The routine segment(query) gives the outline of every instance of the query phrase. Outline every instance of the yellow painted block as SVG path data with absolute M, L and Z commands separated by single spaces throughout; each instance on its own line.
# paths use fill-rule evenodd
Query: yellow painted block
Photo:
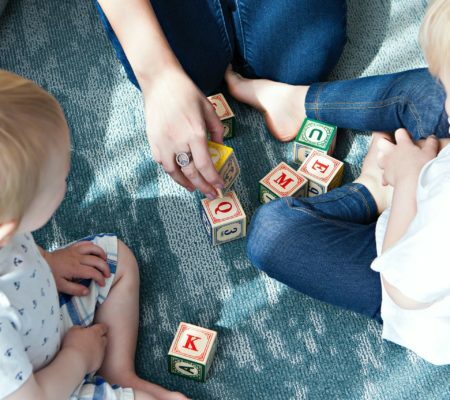
M 224 145 L 219 144 L 214 142 L 208 141 L 208 147 L 214 166 L 219 173 L 221 169 L 227 161 L 228 159 L 234 152 L 232 148 Z

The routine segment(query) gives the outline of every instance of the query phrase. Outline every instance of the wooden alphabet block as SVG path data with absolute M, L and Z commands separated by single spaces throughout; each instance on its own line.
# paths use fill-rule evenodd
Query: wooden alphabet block
M 223 138 L 227 139 L 231 138 L 235 136 L 235 116 L 224 96 L 222 93 L 220 93 L 215 95 L 209 96 L 208 99 L 212 104 L 215 109 L 216 113 L 221 121 L 224 127 L 224 134 Z
M 306 196 L 308 187 L 307 180 L 301 175 L 291 168 L 286 163 L 282 162 L 268 174 L 259 182 L 260 189 L 259 198 L 261 203 L 266 203 L 277 198 L 290 196 L 297 197 Z
M 309 181 L 308 186 L 308 197 L 313 197 L 320 194 L 325 193 L 340 185 L 342 181 L 344 169 L 344 164 L 340 161 L 332 157 L 315 150 L 313 150 L 301 166 L 297 172 L 304 176 Z
M 246 215 L 234 191 L 232 191 L 225 194 L 223 198 L 217 198 L 213 200 L 205 199 L 201 200 L 201 206 L 202 220 L 213 245 L 221 244 L 247 236 L 246 235 Z
M 310 152 L 314 149 L 324 154 L 331 155 L 334 149 L 336 137 L 337 127 L 326 123 L 307 118 L 306 117 L 294 141 L 294 162 L 301 164 L 306 159 Z
M 182 322 L 181 321 L 169 351 L 168 356 L 169 372 L 178 375 L 194 380 L 205 382 L 210 367 L 216 351 L 217 343 L 217 332 L 205 328 Z
M 239 175 L 240 171 L 240 168 L 234 152 L 232 148 L 227 146 L 222 145 L 214 142 L 208 141 L 208 149 L 214 165 L 220 176 L 223 178 L 225 186 L 224 189 L 226 191 L 231 187 Z

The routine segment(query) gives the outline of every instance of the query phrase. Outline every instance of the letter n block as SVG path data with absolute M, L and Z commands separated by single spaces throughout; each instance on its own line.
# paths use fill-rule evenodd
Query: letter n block
M 224 96 L 222 93 L 220 93 L 215 95 L 209 96 L 208 99 L 212 104 L 215 110 L 217 115 L 221 121 L 224 127 L 224 133 L 223 138 L 227 139 L 231 138 L 235 136 L 235 116 Z
M 205 382 L 210 367 L 216 351 L 217 343 L 217 332 L 205 328 L 182 322 L 181 321 L 169 351 L 168 356 L 169 372 L 178 375 L 194 380 Z
M 282 162 L 259 182 L 260 189 L 259 198 L 261 203 L 266 203 L 277 198 L 290 196 L 297 197 L 306 196 L 308 185 L 307 180 L 284 162 Z
M 326 123 L 311 119 L 306 118 L 301 127 L 294 142 L 294 162 L 301 164 L 306 159 L 310 152 L 314 149 L 324 154 L 330 155 L 333 153 L 336 137 L 337 127 Z
M 213 200 L 207 199 L 203 199 L 201 202 L 202 221 L 210 237 L 212 244 L 215 245 L 224 243 L 241 238 L 246 237 L 246 215 L 234 191 L 230 191 L 222 198 L 217 198 Z
M 240 168 L 238 163 L 234 151 L 231 147 L 225 146 L 208 140 L 208 149 L 213 162 L 215 168 L 223 179 L 225 185 L 224 189 L 225 191 L 229 190 L 239 175 L 240 171 Z
M 340 161 L 322 153 L 316 150 L 313 150 L 301 166 L 297 172 L 304 176 L 309 181 L 308 188 L 308 197 L 313 197 L 320 194 L 325 193 L 340 185 L 342 181 L 344 169 L 344 164 Z

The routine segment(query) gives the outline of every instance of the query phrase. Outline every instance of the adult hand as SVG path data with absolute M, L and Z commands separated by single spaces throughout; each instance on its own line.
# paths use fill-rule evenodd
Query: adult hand
M 400 180 L 410 177 L 417 178 L 423 166 L 437 155 L 439 146 L 439 140 L 434 136 L 430 136 L 419 146 L 413 142 L 408 132 L 404 129 L 398 129 L 395 134 L 396 143 L 395 144 L 386 139 L 378 141 L 378 165 L 383 171 L 383 184 L 395 187 Z
M 81 279 L 91 279 L 101 286 L 105 286 L 105 278 L 111 277 L 110 271 L 106 260 L 107 256 L 102 248 L 89 241 L 78 242 L 68 247 L 51 252 L 46 252 L 44 256 L 48 263 L 55 279 L 58 291 L 72 295 L 79 296 L 84 296 L 89 293 L 89 289 L 81 284 L 74 282 L 74 280 Z
M 91 373 L 97 371 L 101 366 L 104 358 L 107 342 L 107 337 L 108 327 L 104 324 L 96 324 L 89 327 L 73 326 L 64 336 L 61 350 L 71 348 L 75 350 L 83 358 L 86 368 L 86 373 Z
M 151 145 L 154 160 L 162 165 L 165 171 L 178 183 L 190 191 L 194 191 L 196 187 L 209 198 L 217 197 L 217 189 L 223 189 L 223 180 L 215 169 L 210 156 L 207 145 L 207 130 L 211 135 L 211 140 L 219 143 L 223 143 L 223 126 L 216 114 L 213 106 L 194 84 L 179 66 L 170 65 L 159 73 L 151 82 L 141 84 L 144 96 L 148 140 Z M 176 162 L 176 154 L 181 152 L 192 153 L 192 160 L 187 167 L 181 168 Z

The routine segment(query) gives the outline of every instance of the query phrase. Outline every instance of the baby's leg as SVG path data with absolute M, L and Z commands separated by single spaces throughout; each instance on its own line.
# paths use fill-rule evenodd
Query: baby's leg
M 107 298 L 96 311 L 95 322 L 107 324 L 109 328 L 108 335 L 108 342 L 104 361 L 98 373 L 110 383 L 139 390 L 153 396 L 148 398 L 177 400 L 186 399 L 186 397 L 178 393 L 171 392 L 159 386 L 139 378 L 135 373 L 134 362 L 138 330 L 139 314 L 139 272 L 137 262 L 132 252 L 123 242 L 118 241 L 118 262 L 114 281 Z

